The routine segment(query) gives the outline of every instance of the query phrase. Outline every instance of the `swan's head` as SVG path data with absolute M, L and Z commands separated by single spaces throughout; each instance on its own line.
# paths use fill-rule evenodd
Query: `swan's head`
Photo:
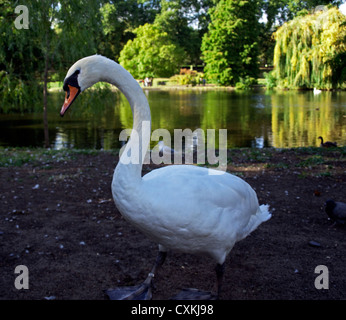
M 96 83 L 100 81 L 107 81 L 104 76 L 106 72 L 107 68 L 109 68 L 109 64 L 115 64 L 115 62 L 107 58 L 100 55 L 95 55 L 86 57 L 79 60 L 70 68 L 64 80 L 63 88 L 66 93 L 64 103 L 61 110 L 60 115 L 63 116 L 67 110 L 72 104 L 79 94 Z

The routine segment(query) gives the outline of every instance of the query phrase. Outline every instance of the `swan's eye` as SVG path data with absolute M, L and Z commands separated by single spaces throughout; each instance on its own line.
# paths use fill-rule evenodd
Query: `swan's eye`
M 63 89 L 67 94 L 67 98 L 69 97 L 70 93 L 69 85 L 70 86 L 80 89 L 80 87 L 78 83 L 78 75 L 80 72 L 80 70 L 76 70 L 72 75 L 65 79 L 63 87 Z
M 66 94 L 65 98 L 68 99 L 70 95 L 70 90 L 68 85 L 67 84 L 66 82 L 63 87 L 63 89 L 66 93 Z

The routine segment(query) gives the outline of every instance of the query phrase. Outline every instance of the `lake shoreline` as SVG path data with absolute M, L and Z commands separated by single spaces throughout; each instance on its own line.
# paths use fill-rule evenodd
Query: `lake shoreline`
M 219 86 L 212 84 L 208 84 L 204 85 L 160 85 L 150 86 L 146 87 L 142 85 L 140 85 L 143 90 L 154 90 L 152 91 L 159 90 L 206 90 L 204 91 L 211 90 L 216 90 L 214 91 L 223 90 L 232 91 L 236 90 L 236 88 L 231 86 Z M 48 91 L 53 92 L 63 92 L 63 90 L 62 86 L 60 87 L 52 87 L 48 89 Z M 116 86 L 112 85 L 110 85 L 106 88 L 112 91 L 117 91 L 119 90 Z M 92 87 L 87 90 L 95 90 L 100 89 L 97 87 Z M 265 86 L 258 85 L 253 88 L 265 88 Z
M 150 91 L 161 90 L 163 91 L 168 90 L 192 90 L 211 91 L 213 90 L 218 91 L 222 90 L 229 91 L 246 92 L 256 90 L 265 90 L 270 92 L 273 91 L 284 92 L 288 91 L 305 92 L 314 91 L 314 88 L 284 88 L 278 87 L 267 89 L 266 85 L 261 83 L 252 86 L 248 89 L 238 89 L 233 86 L 219 86 L 215 84 L 195 85 L 181 85 L 175 84 L 155 85 L 146 87 L 142 85 L 140 80 L 137 80 L 143 90 L 152 90 Z M 346 91 L 346 87 L 345 89 L 321 89 L 322 92 L 339 92 Z M 62 85 L 59 87 L 52 87 L 48 89 L 48 91 L 55 92 L 63 92 Z M 113 85 L 109 85 L 108 89 L 112 91 L 118 91 L 119 89 Z M 98 89 L 95 87 L 88 88 L 92 90 Z

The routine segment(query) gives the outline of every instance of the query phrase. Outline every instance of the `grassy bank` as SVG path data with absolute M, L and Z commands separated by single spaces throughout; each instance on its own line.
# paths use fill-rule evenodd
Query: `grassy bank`
M 96 156 L 103 152 L 112 153 L 115 155 L 119 153 L 119 150 L 109 151 L 103 151 L 91 149 L 68 149 L 56 150 L 41 148 L 0 148 L 0 167 L 8 167 L 12 166 L 19 167 L 24 166 L 29 164 L 34 165 L 48 166 L 55 162 L 61 162 L 73 160 L 76 160 L 79 156 L 84 155 Z
M 314 168 L 326 172 L 330 172 L 334 168 L 328 165 L 328 159 L 338 163 L 346 168 L 346 147 L 341 147 L 328 149 L 317 147 L 303 148 L 278 149 L 272 148 L 257 149 L 255 148 L 236 148 L 228 150 L 228 165 L 245 163 L 243 162 L 260 164 L 267 168 L 281 169 L 306 168 Z M 77 160 L 82 156 L 88 156 L 97 157 L 105 153 L 118 158 L 119 154 L 119 149 L 109 151 L 90 149 L 68 149 L 56 150 L 40 148 L 0 148 L 0 167 L 19 167 L 27 165 L 31 165 L 50 168 L 56 163 Z

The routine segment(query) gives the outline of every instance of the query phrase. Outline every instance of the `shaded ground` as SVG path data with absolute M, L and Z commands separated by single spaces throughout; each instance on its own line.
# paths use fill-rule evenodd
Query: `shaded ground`
M 0 150 L 0 299 L 43 299 L 47 297 L 58 299 L 105 299 L 102 290 L 113 286 L 139 284 L 151 269 L 157 253 L 157 245 L 146 239 L 122 218 L 112 201 L 110 187 L 113 171 L 118 159 L 116 153 L 89 151 Z M 324 201 L 330 198 L 346 202 L 346 149 L 330 150 L 313 148 L 309 149 L 274 150 L 270 149 L 242 149 L 230 151 L 228 171 L 237 174 L 248 182 L 257 192 L 260 203 L 269 203 L 273 213 L 272 219 L 262 225 L 247 238 L 237 244 L 228 257 L 222 299 L 344 299 L 346 295 L 346 227 L 334 226 L 324 211 Z M 167 299 L 175 294 L 183 287 L 194 287 L 206 290 L 212 289 L 215 280 L 214 265 L 209 259 L 171 252 L 155 283 L 154 299 Z M 17 265 L 26 265 L 29 270 L 29 290 L 17 290 L 13 284 L 17 275 L 13 273 Z M 329 271 L 329 290 L 317 290 L 314 285 L 317 275 L 314 271 L 317 265 L 326 265 Z M 144 172 L 151 170 L 154 166 L 144 166 Z M 320 246 L 311 246 L 310 241 L 316 241 Z

